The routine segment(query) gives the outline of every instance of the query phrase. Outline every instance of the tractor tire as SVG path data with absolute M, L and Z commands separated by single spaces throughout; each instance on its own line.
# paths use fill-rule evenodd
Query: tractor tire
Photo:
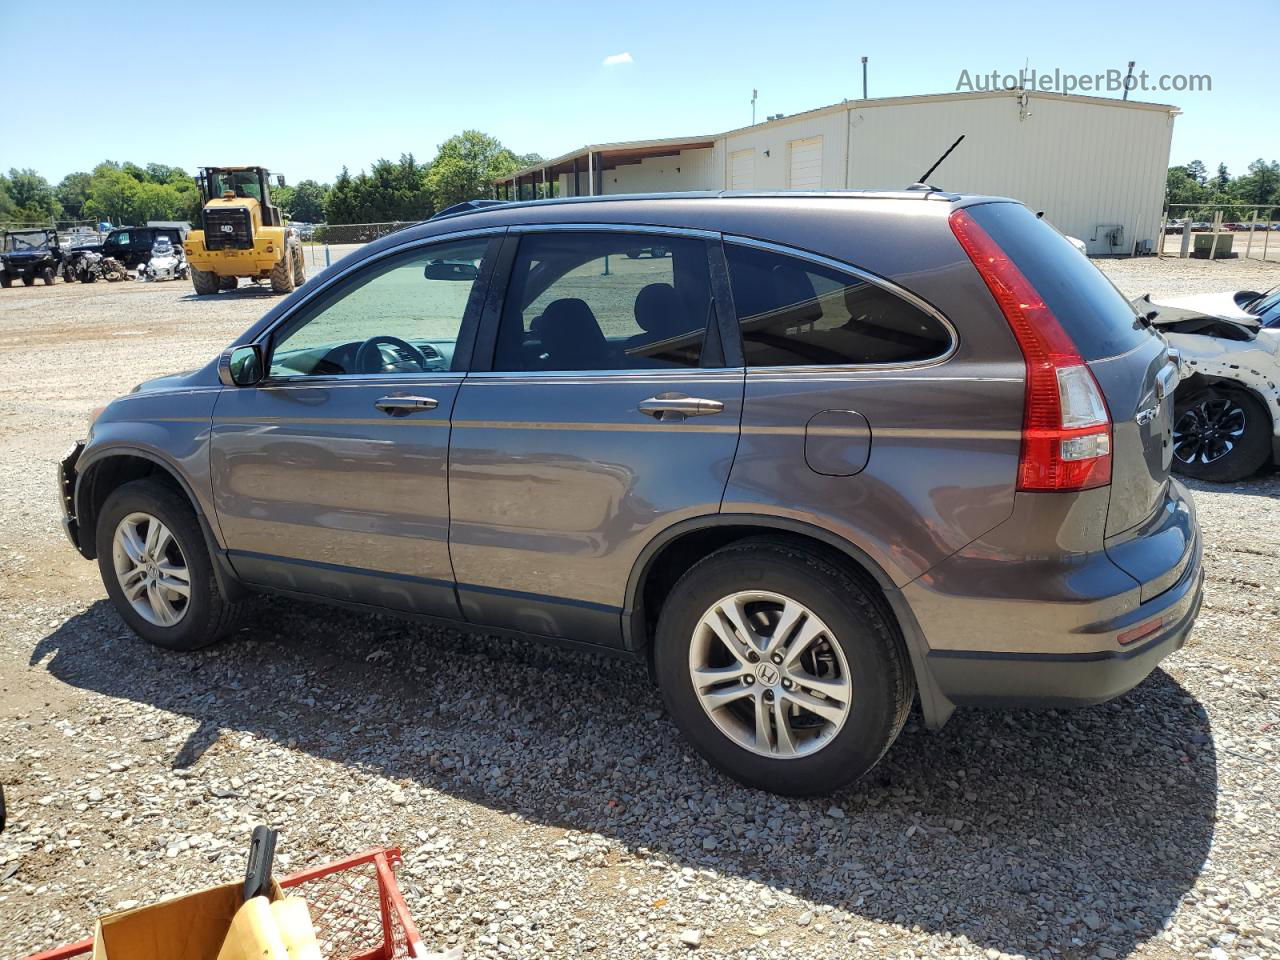
M 218 293 L 220 286 L 220 279 L 217 274 L 211 271 L 202 271 L 192 267 L 191 276 L 195 293 L 200 296 L 212 295 Z
M 41 277 L 45 285 L 50 286 L 54 284 L 56 277 L 54 269 L 51 267 L 46 267 L 41 273 Z
M 291 251 L 286 250 L 284 254 L 273 267 L 270 274 L 270 281 L 272 292 L 279 294 L 287 294 L 295 290 L 294 273 Z
M 219 288 L 224 291 L 237 290 L 239 281 L 237 277 L 221 277 L 219 280 Z
M 299 246 L 294 248 L 294 257 L 293 274 L 295 287 L 301 286 L 305 283 L 306 279 L 304 257 L 302 248 Z
M 34 286 L 36 280 L 35 276 L 25 275 L 22 278 L 23 284 L 26 286 Z

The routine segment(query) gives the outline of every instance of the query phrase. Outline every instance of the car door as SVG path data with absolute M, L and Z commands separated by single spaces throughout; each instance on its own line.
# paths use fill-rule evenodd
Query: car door
M 438 616 L 458 617 L 448 550 L 448 442 L 450 417 L 467 364 L 491 249 L 500 242 L 491 234 L 456 238 L 393 251 L 358 265 L 306 301 L 263 337 L 266 377 L 257 386 L 224 389 L 214 410 L 211 468 L 217 518 L 235 571 L 249 583 Z
M 450 454 L 451 553 L 463 615 L 476 623 L 618 646 L 627 581 L 639 554 L 658 532 L 684 519 L 718 512 L 738 438 L 745 370 L 725 364 L 708 262 L 719 253 L 713 235 L 576 227 L 513 229 L 504 246 L 505 287 L 492 289 L 477 347 L 476 367 L 463 384 L 455 407 Z

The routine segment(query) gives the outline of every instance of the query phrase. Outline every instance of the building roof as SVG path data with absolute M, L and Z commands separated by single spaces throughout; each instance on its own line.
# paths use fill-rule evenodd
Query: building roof
M 1082 95 L 1070 95 L 1030 90 L 1013 89 L 1009 90 L 961 92 L 849 100 L 701 137 L 684 137 L 588 144 L 552 159 L 527 166 L 513 173 L 496 179 L 495 183 L 507 183 L 546 171 L 547 178 L 572 171 L 575 158 L 581 171 L 585 171 L 590 155 L 602 155 L 606 170 L 627 163 L 637 163 L 646 158 L 677 154 L 684 150 L 711 148 L 718 139 L 752 130 L 758 130 L 848 109 L 935 103 L 949 101 L 1015 98 L 1025 93 L 1033 99 L 1052 100 L 1111 107 L 1177 113 L 1182 112 L 1174 105 Z

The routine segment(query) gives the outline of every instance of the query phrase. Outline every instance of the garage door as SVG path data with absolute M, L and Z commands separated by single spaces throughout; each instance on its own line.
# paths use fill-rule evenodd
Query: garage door
M 754 169 L 755 149 L 747 149 L 734 152 L 730 157 L 730 175 L 729 190 L 749 190 L 754 188 Z
M 796 190 L 813 190 L 820 189 L 822 184 L 822 137 L 814 138 L 790 142 L 790 165 L 789 188 Z

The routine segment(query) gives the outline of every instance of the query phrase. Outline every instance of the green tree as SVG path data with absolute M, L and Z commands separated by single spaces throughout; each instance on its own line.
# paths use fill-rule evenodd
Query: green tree
M 82 211 L 87 217 L 120 225 L 134 223 L 134 206 L 141 184 L 121 169 L 99 165 L 95 170 Z
M 1208 180 L 1206 166 L 1198 159 L 1192 161 L 1186 165 L 1187 172 L 1200 186 L 1205 186 Z
M 314 223 L 323 222 L 325 218 L 325 205 L 329 190 L 329 186 L 320 184 L 313 180 L 303 180 L 294 187 L 290 214 L 291 218 L 303 223 Z
M 83 207 L 92 183 L 92 175 L 86 172 L 77 172 L 66 175 L 56 189 L 56 196 L 62 206 L 66 217 L 72 219 L 81 219 L 83 215 Z
M 1231 183 L 1231 178 L 1225 163 L 1219 162 L 1214 180 L 1214 187 L 1220 193 L 1226 193 Z
M 470 199 L 492 196 L 494 180 L 520 168 L 519 159 L 497 139 L 475 130 L 469 130 L 451 138 L 440 146 L 438 155 L 427 175 L 427 185 L 436 210 Z
M 13 219 L 24 222 L 41 223 L 53 220 L 60 216 L 62 209 L 58 201 L 54 190 L 45 178 L 32 169 L 14 169 L 8 172 L 6 190 L 16 209 Z
M 1169 204 L 1190 204 L 1202 202 L 1206 193 L 1205 189 L 1194 177 L 1186 166 L 1176 166 L 1169 168 L 1167 178 L 1167 198 Z M 1175 215 L 1180 216 L 1185 215 L 1186 210 L 1175 211 Z
M 1260 158 L 1249 164 L 1247 174 L 1237 178 L 1232 184 L 1232 194 L 1237 203 L 1280 206 L 1280 162 L 1274 161 L 1268 162 Z

